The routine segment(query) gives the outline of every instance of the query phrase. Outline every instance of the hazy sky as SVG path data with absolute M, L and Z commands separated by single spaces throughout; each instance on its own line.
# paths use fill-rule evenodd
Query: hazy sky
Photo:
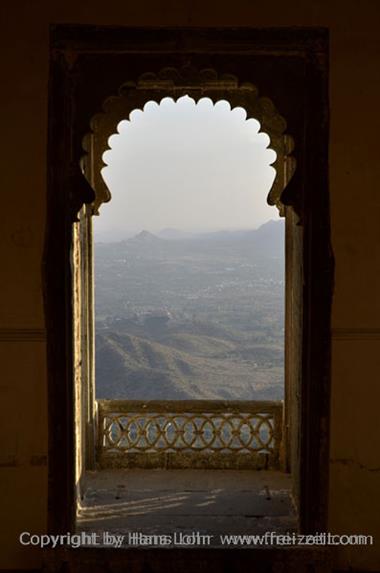
M 246 112 L 241 108 L 231 109 L 226 100 L 213 104 L 209 98 L 203 98 L 197 104 L 186 95 L 175 102 L 169 98 L 163 99 L 160 104 L 148 101 L 143 110 L 136 110 L 118 125 L 118 133 L 110 137 L 109 144 L 111 148 L 102 156 L 107 165 L 103 170 L 102 174 L 112 194 L 111 202 L 102 206 L 99 217 L 95 217 L 95 239 L 99 241 L 118 240 L 145 229 L 155 233 L 168 227 L 188 231 L 201 231 L 226 229 L 255 228 L 268 220 L 277 218 L 277 209 L 267 205 L 266 198 L 276 173 L 271 165 L 276 156 L 274 151 L 267 149 L 269 138 L 265 133 L 258 134 L 259 122 L 253 119 L 246 120 Z

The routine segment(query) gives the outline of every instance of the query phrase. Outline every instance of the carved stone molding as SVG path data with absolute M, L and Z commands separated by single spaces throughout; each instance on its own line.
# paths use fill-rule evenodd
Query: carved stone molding
M 92 118 L 90 126 L 92 130 L 84 137 L 83 146 L 86 153 L 82 160 L 82 170 L 95 192 L 95 199 L 93 203 L 93 210 L 96 215 L 101 204 L 111 199 L 111 193 L 101 175 L 102 168 L 106 165 L 102 158 L 104 152 L 109 149 L 108 141 L 111 135 L 117 133 L 117 125 L 124 119 L 128 119 L 131 112 L 136 109 L 142 110 L 145 104 L 152 100 L 158 103 L 165 97 L 171 97 L 175 101 L 184 95 L 188 95 L 196 101 L 204 97 L 210 98 L 215 103 L 221 100 L 227 100 L 232 108 L 243 107 L 247 113 L 247 119 L 255 118 L 260 124 L 260 132 L 265 132 L 270 138 L 269 148 L 275 151 L 278 156 L 272 165 L 277 173 L 267 199 L 270 205 L 276 205 L 283 215 L 283 206 L 281 202 L 281 194 L 295 172 L 295 159 L 291 154 L 295 145 L 291 135 L 285 134 L 286 122 L 269 98 L 260 96 L 256 86 L 248 82 L 240 83 L 236 77 L 230 74 L 219 74 L 213 69 L 198 70 L 188 65 L 180 69 L 172 68 L 164 68 L 159 73 L 147 72 L 140 76 L 137 81 L 128 81 L 121 86 L 117 95 L 108 98 L 103 105 L 103 111 Z
M 354 340 L 380 340 L 380 328 L 364 328 L 358 327 L 356 328 L 336 328 L 332 329 L 332 336 L 333 340 L 341 340 L 345 341 Z
M 32 328 L 24 327 L 19 328 L 0 328 L 0 342 L 31 342 L 46 341 L 46 331 L 43 329 Z

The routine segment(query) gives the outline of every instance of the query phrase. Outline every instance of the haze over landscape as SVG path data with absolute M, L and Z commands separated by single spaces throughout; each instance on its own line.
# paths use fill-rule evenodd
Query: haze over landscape
M 245 120 L 246 112 L 241 108 L 231 109 L 225 100 L 213 105 L 209 98 L 202 98 L 197 104 L 186 95 L 175 103 L 169 98 L 164 98 L 159 105 L 154 102 L 148 102 L 143 111 L 135 110 L 130 115 L 130 121 L 124 120 L 118 126 L 118 132 L 109 139 L 111 149 L 105 152 L 103 159 L 108 164 L 101 172 L 113 196 L 112 202 L 102 205 L 101 216 L 94 221 L 97 241 L 122 240 L 145 229 L 155 233 L 167 228 L 198 232 L 228 229 L 254 229 L 270 219 L 277 218 L 277 211 L 266 203 L 266 199 L 276 173 L 271 165 L 276 157 L 275 151 L 268 149 L 269 137 L 264 133 L 258 133 L 261 124 L 254 119 Z
M 197 104 L 187 96 L 175 103 L 167 97 L 159 105 L 150 101 L 142 111 L 136 110 L 118 126 L 118 133 L 110 138 L 110 150 L 103 155 L 107 165 L 102 173 L 113 195 L 112 202 L 101 207 L 101 216 L 95 219 L 96 352 L 96 385 L 98 398 L 145 399 L 278 399 L 283 397 L 284 225 L 275 208 L 266 205 L 266 198 L 274 179 L 274 152 L 268 149 L 269 137 L 258 132 L 260 126 L 256 120 L 246 120 L 245 112 L 240 107 L 232 111 L 226 101 L 215 104 L 204 98 Z

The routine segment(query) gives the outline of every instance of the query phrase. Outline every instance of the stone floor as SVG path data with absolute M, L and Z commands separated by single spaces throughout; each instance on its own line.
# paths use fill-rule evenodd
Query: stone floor
M 185 535 L 211 536 L 209 541 L 204 537 L 204 543 L 211 546 L 220 546 L 220 534 L 258 534 L 270 531 L 281 533 L 296 530 L 297 524 L 290 494 L 291 483 L 290 476 L 279 472 L 234 470 L 105 470 L 87 473 L 85 481 L 84 496 L 77 523 L 78 532 L 98 532 L 98 540 L 103 540 L 106 532 L 114 535 L 119 534 L 124 546 L 145 541 L 141 534 L 152 536 L 165 535 L 185 539 Z M 162 544 L 154 536 L 146 540 L 149 545 Z M 140 534 L 132 537 L 131 532 Z

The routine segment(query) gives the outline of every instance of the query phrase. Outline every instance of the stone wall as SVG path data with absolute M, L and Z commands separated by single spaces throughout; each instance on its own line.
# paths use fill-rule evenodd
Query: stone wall
M 1 379 L 0 388 L 2 406 L 0 442 L 0 503 L 2 518 L 0 568 L 37 568 L 42 556 L 36 551 L 19 547 L 18 536 L 24 529 L 42 533 L 47 527 L 47 458 L 48 450 L 46 364 L 41 272 L 45 219 L 48 61 L 49 23 L 69 23 L 133 25 L 260 26 L 328 26 L 331 32 L 331 74 L 330 78 L 331 118 L 330 166 L 332 237 L 336 266 L 336 284 L 333 311 L 333 362 L 331 408 L 332 423 L 331 436 L 330 531 L 344 533 L 366 533 L 380 537 L 380 525 L 377 508 L 380 485 L 380 435 L 378 427 L 380 348 L 380 228 L 378 217 L 380 203 L 378 150 L 380 82 L 376 81 L 380 51 L 378 28 L 380 8 L 377 0 L 334 0 L 255 3 L 250 0 L 240 0 L 230 3 L 213 0 L 148 0 L 141 4 L 116 0 L 109 4 L 96 0 L 31 2 L 23 0 L 2 7 L 2 141 L 1 181 L 3 216 L 0 245 L 2 266 L 0 324 Z M 336 557 L 336 567 L 375 570 L 380 564 L 380 547 L 378 543 L 373 549 L 341 548 Z

